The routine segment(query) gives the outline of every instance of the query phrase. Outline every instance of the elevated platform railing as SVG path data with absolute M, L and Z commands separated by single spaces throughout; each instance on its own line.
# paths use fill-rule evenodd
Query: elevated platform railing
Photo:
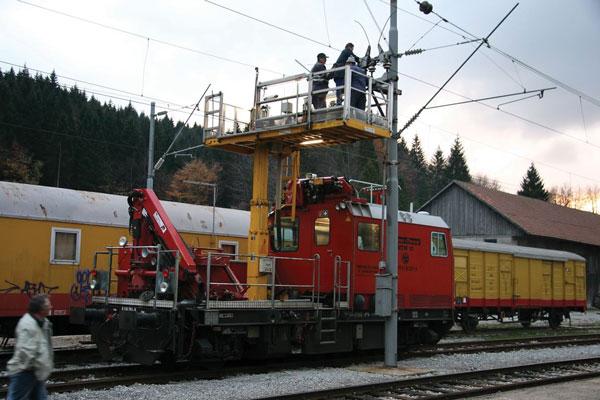
M 337 121 L 344 125 L 351 120 L 362 124 L 360 129 L 370 133 L 379 131 L 377 137 L 386 136 L 380 133 L 391 129 L 392 85 L 345 66 L 315 73 L 305 73 L 263 82 L 258 82 L 256 86 L 256 101 L 250 120 L 249 130 L 227 130 L 211 124 L 209 129 L 205 129 L 204 140 L 208 146 L 216 145 L 223 139 L 227 139 L 228 144 L 245 141 L 244 137 L 252 136 L 258 139 L 276 140 L 274 136 L 262 137 L 261 133 L 276 131 L 281 135 L 297 133 L 309 138 L 311 133 L 318 134 L 320 130 L 335 127 L 332 122 Z M 344 85 L 314 90 L 314 83 L 324 76 L 328 82 L 337 71 L 344 71 Z M 365 109 L 352 107 L 350 99 L 354 96 L 364 96 Z M 205 119 L 209 118 L 218 123 L 225 120 L 210 108 L 205 111 Z M 325 94 L 326 108 L 315 108 L 313 96 Z M 361 76 L 368 84 L 363 88 L 352 87 L 352 81 Z M 336 90 L 342 91 L 344 101 L 340 104 L 336 103 Z M 231 148 L 225 150 L 236 150 Z M 237 136 L 240 140 L 236 141 Z

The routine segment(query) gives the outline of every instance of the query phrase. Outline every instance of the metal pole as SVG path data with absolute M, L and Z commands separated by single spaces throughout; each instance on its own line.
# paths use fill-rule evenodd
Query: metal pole
M 388 157 L 386 191 L 387 198 L 386 221 L 386 250 L 387 272 L 392 275 L 392 295 L 391 316 L 385 318 L 385 366 L 392 367 L 397 367 L 397 334 L 398 312 L 397 296 L 398 292 L 397 278 L 398 270 L 398 249 L 397 245 L 398 231 L 398 172 L 397 168 L 398 162 L 397 140 L 395 136 L 397 129 L 397 100 L 398 40 L 396 0 L 390 0 L 390 31 L 389 35 L 391 56 L 391 68 L 388 75 L 392 83 L 392 138 L 387 139 L 387 153 Z
M 155 119 L 154 121 L 155 115 L 155 102 L 151 102 L 150 120 L 149 135 L 148 161 L 147 181 L 146 185 L 147 189 L 153 189 L 154 163 L 153 161 L 154 147 L 154 137 Z

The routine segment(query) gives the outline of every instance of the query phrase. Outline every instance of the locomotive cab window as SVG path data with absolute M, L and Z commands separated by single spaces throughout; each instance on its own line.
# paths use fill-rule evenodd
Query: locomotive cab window
M 359 222 L 357 232 L 357 247 L 359 250 L 370 251 L 379 251 L 380 245 L 380 228 L 379 224 L 371 223 Z
M 448 251 L 446 241 L 446 237 L 445 233 L 437 232 L 431 232 L 431 255 L 438 257 L 447 257 Z
M 80 252 L 81 230 L 77 229 L 62 228 L 52 227 L 51 238 L 50 264 L 66 264 L 77 265 L 79 264 Z
M 314 241 L 315 245 L 328 245 L 330 238 L 330 219 L 327 217 L 315 218 L 314 231 Z
M 298 238 L 299 222 L 297 216 L 294 224 L 289 220 L 282 220 L 280 223 L 280 230 L 275 225 L 272 239 L 272 248 L 278 251 L 298 251 Z

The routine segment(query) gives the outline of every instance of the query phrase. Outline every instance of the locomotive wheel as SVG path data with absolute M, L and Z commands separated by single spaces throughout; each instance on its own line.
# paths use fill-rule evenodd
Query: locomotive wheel
M 465 316 L 461 321 L 461 326 L 464 332 L 467 333 L 472 333 L 475 331 L 478 324 L 478 320 L 477 317 L 469 316 Z

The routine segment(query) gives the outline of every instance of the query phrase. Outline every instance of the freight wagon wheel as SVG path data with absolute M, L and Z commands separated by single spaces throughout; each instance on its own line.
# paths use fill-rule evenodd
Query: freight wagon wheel
M 561 313 L 552 312 L 549 314 L 548 321 L 549 325 L 551 329 L 555 330 L 559 328 L 561 323 L 563 319 Z
M 531 326 L 532 316 L 530 312 L 526 311 L 519 311 L 519 322 L 521 323 L 522 327 L 526 329 L 530 327 Z
M 473 333 L 478 325 L 478 321 L 477 317 L 471 316 L 465 316 L 461 321 L 461 326 L 464 332 L 467 333 Z

